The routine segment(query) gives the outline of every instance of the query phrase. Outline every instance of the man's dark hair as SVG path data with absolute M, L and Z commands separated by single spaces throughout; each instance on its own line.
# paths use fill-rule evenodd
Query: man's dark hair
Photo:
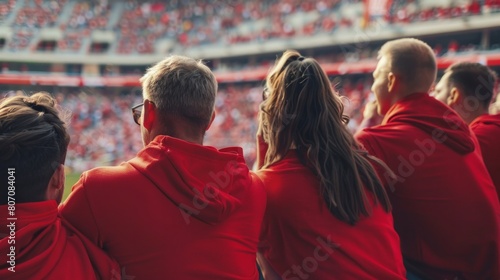
M 0 179 L 2 183 L 0 190 L 0 204 L 7 204 L 8 188 L 12 184 L 8 184 L 9 168 L 15 171 L 10 181 L 15 188 L 13 196 L 16 203 L 44 201 L 48 184 L 55 170 L 64 163 L 70 138 L 62 121 L 56 108 L 55 101 L 49 94 L 41 92 L 30 96 L 13 96 L 0 101 Z
M 448 87 L 456 87 L 462 91 L 467 97 L 471 97 L 477 99 L 484 108 L 488 108 L 494 94 L 494 90 L 497 77 L 496 73 L 486 66 L 479 63 L 465 62 L 459 62 L 450 66 L 444 73 L 450 73 L 448 79 Z

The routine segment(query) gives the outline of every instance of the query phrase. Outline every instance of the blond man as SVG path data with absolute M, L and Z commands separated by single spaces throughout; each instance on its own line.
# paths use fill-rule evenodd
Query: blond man
M 141 79 L 144 99 L 143 103 L 133 107 L 132 114 L 141 131 L 144 147 L 134 158 L 118 166 L 97 168 L 84 173 L 61 209 L 62 217 L 72 223 L 97 244 L 116 259 L 128 275 L 143 279 L 241 279 L 256 280 L 259 276 L 256 265 L 256 251 L 266 200 L 262 183 L 249 172 L 240 148 L 217 149 L 203 145 L 203 137 L 214 118 L 214 104 L 218 85 L 214 75 L 201 61 L 181 56 L 170 56 L 151 67 Z

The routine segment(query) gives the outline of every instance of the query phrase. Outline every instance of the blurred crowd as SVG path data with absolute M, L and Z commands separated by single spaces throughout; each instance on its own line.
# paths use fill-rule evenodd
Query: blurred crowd
M 154 53 L 157 40 L 172 40 L 186 46 L 209 44 L 228 44 L 316 34 L 367 24 L 362 0 L 331 0 L 311 1 L 288 0 L 224 1 L 220 0 L 198 1 L 194 0 L 157 2 L 136 0 L 118 1 L 98 0 L 86 1 L 64 0 L 59 1 L 39 0 L 13 1 L 0 1 L 0 24 L 4 24 L 15 9 L 15 18 L 8 23 L 13 29 L 13 37 L 5 45 L 12 50 L 22 50 L 28 48 L 38 29 L 45 27 L 56 27 L 64 31 L 64 37 L 53 45 L 46 45 L 47 50 L 74 52 L 81 51 L 84 39 L 91 36 L 93 30 L 111 30 L 117 34 L 118 43 L 114 51 L 121 54 L 138 53 Z M 85 90 L 69 89 L 63 93 L 55 93 L 62 107 L 71 112 L 70 131 L 72 138 L 67 159 L 67 166 L 76 171 L 83 171 L 99 165 L 114 165 L 133 157 L 142 146 L 139 127 L 131 120 L 130 107 L 141 102 L 142 97 L 131 90 L 121 94 L 112 94 L 99 89 Z M 205 144 L 220 147 L 235 145 L 243 147 L 247 161 L 251 166 L 256 159 L 255 146 L 256 121 L 259 105 L 262 99 L 262 85 L 256 82 L 244 84 L 221 84 L 216 102 L 217 115 L 211 129 L 207 132 Z M 385 14 L 375 15 L 377 20 L 394 24 L 408 24 L 414 22 L 496 12 L 500 11 L 500 0 L 467 0 L 455 1 L 404 0 L 392 1 Z M 361 123 L 363 106 L 374 97 L 370 94 L 371 76 L 365 75 L 360 78 L 337 78 L 332 81 L 340 95 L 344 96 L 345 114 L 350 117 L 349 129 L 354 132 Z M 367 46 L 319 54 L 314 57 L 321 63 L 353 62 L 376 57 L 378 46 Z M 252 62 L 243 61 L 215 62 L 211 67 L 216 72 L 258 68 L 267 69 L 274 63 L 270 59 Z M 463 44 L 456 40 L 441 39 L 440 43 L 431 44 L 437 56 L 446 56 L 477 49 L 479 45 Z M 2 72 L 13 71 L 25 72 L 30 70 L 26 64 L 18 64 L 19 69 L 13 69 L 9 63 L 2 63 Z M 128 67 L 131 73 L 143 73 L 143 69 Z M 126 74 L 127 70 L 119 69 L 120 74 Z
M 311 1 L 288 0 L 224 1 L 220 0 L 200 1 L 193 0 L 155 1 L 132 0 L 122 1 L 95 0 L 89 1 L 65 0 L 60 1 L 48 0 L 28 0 L 24 1 L 0 1 L 0 25 L 15 10 L 15 19 L 9 24 L 13 29 L 14 35 L 8 47 L 12 50 L 23 50 L 29 46 L 36 33 L 26 31 L 47 27 L 61 28 L 64 36 L 46 50 L 52 51 L 56 48 L 66 51 L 78 52 L 82 46 L 81 40 L 90 37 L 93 30 L 107 30 L 115 33 L 118 41 L 109 50 L 121 54 L 135 53 L 144 54 L 155 52 L 155 44 L 162 40 L 183 46 L 194 46 L 208 44 L 230 44 L 254 41 L 258 42 L 275 38 L 287 38 L 295 36 L 308 36 L 323 33 L 332 33 L 338 30 L 367 26 L 370 21 L 376 20 L 383 24 L 409 24 L 414 22 L 445 19 L 464 16 L 500 12 L 500 0 L 481 0 L 441 1 L 421 0 L 379 1 L 383 9 L 371 7 L 368 3 L 377 1 L 343 0 L 331 0 Z M 15 5 L 22 5 L 17 10 Z M 74 36 L 75 32 L 81 36 Z
M 97 166 L 118 164 L 133 157 L 142 146 L 140 129 L 132 120 L 130 109 L 133 105 L 141 102 L 142 97 L 133 94 L 119 95 L 113 95 L 94 89 L 90 92 L 81 91 L 65 93 L 56 93 L 56 97 L 63 111 L 69 119 L 68 126 L 71 139 L 65 165 L 75 172 L 81 172 Z
M 69 130 L 71 137 L 71 142 L 69 146 L 66 165 L 73 171 L 80 172 L 97 166 L 108 165 L 115 165 L 132 158 L 142 147 L 140 127 L 134 123 L 130 108 L 134 105 L 142 102 L 142 96 L 131 93 L 112 95 L 97 90 L 90 92 L 76 92 L 55 94 L 63 109 L 70 113 L 70 121 Z M 216 102 L 216 117 L 211 127 L 207 132 L 204 144 L 220 148 L 228 146 L 240 146 L 244 148 L 246 159 L 250 166 L 255 160 L 255 135 L 257 130 L 256 121 L 258 109 L 262 96 L 262 86 L 229 86 L 219 90 Z
M 142 102 L 142 96 L 138 93 L 131 92 L 117 93 L 109 93 L 99 89 L 69 89 L 65 92 L 54 93 L 69 124 L 69 131 L 71 138 L 66 161 L 66 165 L 71 171 L 81 172 L 97 166 L 110 165 L 116 165 L 133 157 L 142 147 L 141 133 L 138 125 L 133 122 L 131 107 Z M 246 161 L 251 168 L 256 158 L 256 148 L 257 116 L 262 97 L 262 84 L 239 85 L 235 84 L 221 84 L 215 104 L 216 112 L 216 117 L 206 135 L 204 144 L 220 148 L 230 146 L 239 146 L 243 148 Z M 349 79 L 335 79 L 333 83 L 340 95 L 344 96 L 345 114 L 351 117 L 349 127 L 354 133 L 362 119 L 362 111 L 370 95 L 371 78 L 367 77 L 356 81 Z

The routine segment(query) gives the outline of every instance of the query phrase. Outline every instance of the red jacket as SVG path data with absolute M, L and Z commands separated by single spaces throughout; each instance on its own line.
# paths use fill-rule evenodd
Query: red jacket
M 500 198 L 500 114 L 495 115 L 482 115 L 475 119 L 469 126 L 476 136 L 479 142 L 484 162 L 496 187 L 498 197 Z
M 17 279 L 21 280 L 52 279 L 120 279 L 120 270 L 117 263 L 113 261 L 101 250 L 87 239 L 71 229 L 70 225 L 65 225 L 57 215 L 57 203 L 53 200 L 31 203 L 19 203 L 15 205 L 14 217 L 18 220 L 6 220 L 12 216 L 7 216 L 9 206 L 5 205 L 0 206 L 0 262 L 0 279 Z
M 397 179 L 391 179 L 386 172 L 380 175 L 386 181 L 388 193 L 392 203 L 395 228 L 399 234 L 404 258 L 410 264 L 406 267 L 410 271 L 419 271 L 434 279 L 495 279 L 500 279 L 500 208 L 495 189 L 482 160 L 477 140 L 463 121 L 452 109 L 424 93 L 418 93 L 401 100 L 391 107 L 384 119 L 382 125 L 366 129 L 357 134 L 357 138 L 369 152 L 383 160 L 397 175 Z
M 393 220 L 391 214 L 384 211 L 381 206 L 372 204 L 373 210 L 372 216 L 363 218 L 353 226 L 340 220 L 331 214 L 319 192 L 319 183 L 317 177 L 299 161 L 295 150 L 290 150 L 285 158 L 269 167 L 258 172 L 267 192 L 267 205 L 261 240 L 260 250 L 274 270 L 284 279 L 341 279 L 345 280 L 372 279 L 406 279 L 399 242 L 399 238 L 393 227 Z M 368 196 L 373 202 L 373 195 L 367 191 Z
M 125 274 L 140 279 L 243 279 L 254 280 L 259 278 L 256 267 L 256 251 L 266 200 L 262 184 L 248 169 L 243 158 L 241 148 L 216 149 L 212 147 L 202 146 L 165 136 L 158 136 L 131 160 L 116 167 L 97 168 L 83 174 L 66 201 L 60 208 L 61 215 L 117 260 Z

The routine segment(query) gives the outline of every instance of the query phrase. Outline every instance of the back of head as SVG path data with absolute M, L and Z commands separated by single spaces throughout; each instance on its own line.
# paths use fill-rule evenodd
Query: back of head
M 162 124 L 167 124 L 171 118 L 181 118 L 194 126 L 204 132 L 209 124 L 214 111 L 215 99 L 217 91 L 217 82 L 215 77 L 211 70 L 199 60 L 182 56 L 173 55 L 166 58 L 147 70 L 145 74 L 140 80 L 142 84 L 144 98 L 148 99 L 154 103 L 160 112 L 160 120 Z
M 495 85 L 497 80 L 497 75 L 489 68 L 479 63 L 467 62 L 459 62 L 452 65 L 446 69 L 445 73 L 449 73 L 448 80 L 448 88 L 457 87 L 465 96 L 466 100 L 473 101 L 469 103 L 480 104 L 486 111 L 488 109 L 494 94 Z M 468 106 L 472 106 L 475 104 L 468 104 Z
M 263 114 L 264 126 L 269 125 L 269 131 L 273 132 L 276 137 L 265 136 L 271 152 L 266 157 L 267 164 L 279 160 L 288 150 L 292 143 L 299 147 L 309 146 L 315 144 L 316 139 L 305 140 L 304 138 L 312 138 L 321 137 L 321 133 L 328 133 L 331 126 L 340 129 L 347 123 L 348 119 L 343 113 L 343 104 L 338 95 L 334 92 L 329 80 L 319 64 L 313 58 L 304 58 L 296 51 L 286 51 L 269 74 L 266 83 L 268 99 L 263 105 L 263 110 L 268 113 Z
M 395 40 L 389 41 L 382 46 L 379 52 L 379 58 L 382 56 L 388 56 L 390 63 L 390 71 L 397 75 L 407 88 L 415 92 L 428 92 L 436 79 L 437 73 L 437 65 L 434 52 L 431 47 L 424 42 L 420 40 L 412 38 L 404 38 Z
M 264 138 L 269 145 L 264 164 L 268 166 L 284 158 L 288 151 L 295 147 L 301 162 L 311 170 L 318 178 L 320 182 L 320 191 L 330 211 L 338 218 L 349 223 L 354 223 L 358 221 L 361 215 L 369 215 L 370 211 L 366 204 L 364 186 L 371 190 L 386 208 L 389 209 L 389 203 L 386 195 L 372 167 L 346 127 L 349 118 L 343 114 L 343 104 L 339 96 L 335 93 L 327 76 L 317 61 L 311 58 L 305 58 L 295 51 L 286 51 L 269 74 L 266 82 L 268 99 L 262 104 L 261 124 Z
M 55 100 L 46 93 L 37 93 L 29 97 L 25 96 L 16 96 L 3 99 L 0 103 L 0 168 L 3 182 L 7 182 L 7 170 L 11 168 L 15 169 L 15 195 L 16 203 L 41 201 L 45 200 L 46 189 L 55 170 L 64 162 L 70 138 L 55 106 Z M 1 192 L 0 199 L 0 204 L 7 204 L 7 184 L 3 184 L 4 188 Z

